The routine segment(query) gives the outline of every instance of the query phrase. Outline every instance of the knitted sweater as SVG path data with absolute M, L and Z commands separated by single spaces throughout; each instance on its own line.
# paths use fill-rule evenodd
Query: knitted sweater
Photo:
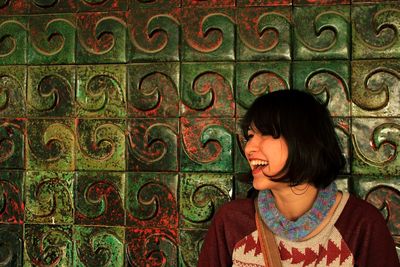
M 305 241 L 295 242 L 274 236 L 278 246 L 283 266 L 372 266 L 399 267 L 400 265 L 393 240 L 388 230 L 384 219 L 377 209 L 368 203 L 344 193 L 340 203 L 330 221 L 319 234 Z M 235 200 L 226 204 L 220 208 L 215 216 L 207 234 L 199 258 L 198 267 L 219 266 L 257 267 L 264 266 L 264 262 L 255 223 L 255 212 L 253 199 Z

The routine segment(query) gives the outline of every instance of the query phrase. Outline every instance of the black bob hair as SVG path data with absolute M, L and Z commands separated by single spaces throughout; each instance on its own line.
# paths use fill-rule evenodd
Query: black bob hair
M 318 188 L 324 188 L 334 181 L 346 162 L 341 150 L 331 117 L 329 112 L 325 105 L 320 102 L 313 96 L 307 92 L 296 90 L 279 90 L 261 96 L 256 99 L 246 113 L 241 125 L 242 130 L 246 139 L 248 138 L 247 133 L 249 129 L 257 131 L 264 135 L 270 135 L 274 138 L 283 137 L 287 143 L 289 155 L 285 165 L 281 171 L 276 176 L 277 178 L 272 177 L 275 181 L 288 183 L 292 186 L 298 185 L 304 183 L 309 183 Z

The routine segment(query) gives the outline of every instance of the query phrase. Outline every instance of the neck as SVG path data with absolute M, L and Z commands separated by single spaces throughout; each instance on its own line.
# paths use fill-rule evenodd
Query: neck
M 283 189 L 276 190 L 276 189 L 271 190 L 275 200 L 275 204 L 280 213 L 284 216 L 289 220 L 294 221 L 298 218 L 305 214 L 313 205 L 318 193 L 318 189 L 313 186 L 308 184 L 304 184 L 293 188 L 287 187 Z

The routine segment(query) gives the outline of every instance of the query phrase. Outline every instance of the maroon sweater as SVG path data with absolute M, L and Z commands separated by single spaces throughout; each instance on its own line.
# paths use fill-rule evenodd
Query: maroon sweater
M 377 209 L 365 201 L 350 196 L 342 211 L 334 225 L 341 235 L 353 255 L 355 266 L 392 267 L 399 267 L 400 265 L 393 240 L 383 217 Z M 220 208 L 215 216 L 205 239 L 202 250 L 199 257 L 198 267 L 217 267 L 232 266 L 232 253 L 235 245 L 256 230 L 255 219 L 255 210 L 252 198 L 243 200 L 235 200 L 224 205 Z

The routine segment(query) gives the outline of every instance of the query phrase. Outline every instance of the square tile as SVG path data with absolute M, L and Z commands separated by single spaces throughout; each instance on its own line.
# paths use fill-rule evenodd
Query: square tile
M 207 230 L 191 229 L 181 229 L 179 232 L 180 243 L 179 252 L 179 267 L 191 266 L 195 266 L 197 265 L 199 253 L 203 244 L 204 240 Z
M 32 66 L 28 68 L 27 104 L 27 117 L 74 117 L 75 113 L 75 66 Z
M 400 159 L 398 145 L 399 147 L 400 122 L 400 118 L 353 118 L 352 123 L 352 140 L 354 152 L 353 151 L 352 173 L 359 175 L 398 175 L 400 172 Z
M 295 7 L 293 11 L 294 35 L 293 46 L 294 60 L 321 60 L 344 59 L 350 59 L 351 30 L 350 19 L 350 7 L 347 5 L 338 5 L 336 6 L 329 6 Z
M 353 116 L 362 117 L 400 117 L 400 80 L 398 74 L 400 71 L 400 65 L 399 60 L 362 60 L 357 61 L 352 61 L 352 79 L 351 83 L 352 107 L 352 112 Z
M 234 9 L 230 8 L 207 8 L 194 7 L 190 8 L 184 8 L 182 11 L 182 49 L 183 61 L 233 61 L 235 58 L 235 52 L 234 48 L 235 40 L 235 30 Z
M 93 13 L 81 13 L 77 14 L 77 35 L 76 60 L 78 64 L 115 63 L 126 63 L 126 25 L 124 12 L 109 12 L 105 13 L 95 12 Z M 105 1 L 108 3 L 112 1 Z
M 127 129 L 127 149 L 128 147 L 127 169 L 135 171 L 178 171 L 178 156 L 179 118 L 174 119 L 129 119 Z
M 125 242 L 126 246 L 126 260 L 127 258 L 126 266 L 178 266 L 177 254 L 178 252 L 178 243 L 176 230 L 151 228 L 145 229 L 139 229 L 132 227 L 126 228 L 126 238 Z
M 164 9 L 156 8 L 158 9 L 140 8 L 131 9 L 127 13 L 127 20 L 129 39 L 127 50 L 128 61 L 140 62 L 147 61 L 155 62 L 158 61 L 179 61 L 180 35 L 180 8 L 175 8 L 165 7 Z
M 18 16 L 13 17 L 9 16 L 0 16 L 0 57 L 3 59 L 0 61 L 0 65 L 5 65 L 26 64 L 27 60 L 27 47 L 28 25 L 27 18 L 22 16 Z
M 25 155 L 25 140 L 24 136 L 25 130 L 25 119 L 0 119 L 0 169 L 24 169 Z
M 180 101 L 179 94 L 180 68 L 180 63 L 147 63 L 145 64 L 131 64 L 127 66 L 128 85 L 127 86 L 127 96 L 128 100 L 127 107 L 129 117 L 139 117 L 143 118 L 156 117 L 179 117 L 179 105 Z
M 241 61 L 258 60 L 291 60 L 291 51 L 290 47 L 292 38 L 291 34 L 292 30 L 291 23 L 291 7 L 283 7 L 253 8 L 248 7 L 246 8 L 237 8 L 237 28 L 238 32 L 237 37 L 237 45 L 236 49 L 237 55 L 237 59 Z
M 181 98 L 182 102 L 181 107 L 181 115 L 187 117 L 234 117 L 235 107 L 233 87 L 234 65 L 229 63 L 184 63 L 181 67 L 182 76 L 181 91 Z
M 210 119 L 203 119 L 197 118 L 191 119 L 185 118 L 181 118 L 181 144 L 181 171 L 199 171 L 222 172 L 233 172 L 233 154 L 232 156 L 233 144 L 234 121 L 230 119 L 225 119 L 221 120 L 216 118 Z
M 85 66 L 77 66 L 77 89 L 76 93 L 77 113 L 77 117 L 94 117 L 98 118 L 103 117 L 109 117 L 122 118 L 126 116 L 126 67 L 123 65 L 89 65 Z
M 270 92 L 283 89 L 290 89 L 290 62 L 275 61 L 277 62 L 242 62 L 236 64 L 236 117 L 243 117 L 248 109 L 257 97 Z
M 379 3 L 368 5 L 353 5 L 351 10 L 352 14 L 352 55 L 353 59 L 393 58 L 400 58 L 400 41 L 398 37 L 399 27 L 398 23 L 394 22 L 399 20 L 400 5 L 398 1 L 395 3 Z
M 5 266 L 22 266 L 23 262 L 23 227 L 22 225 L 0 224 L 0 242 L 2 245 L 2 252 L 5 252 L 4 254 L 2 253 L 2 264 Z
M 80 226 L 74 225 L 74 241 L 75 245 L 74 256 L 74 266 L 78 267 L 91 266 L 124 266 L 124 229 L 121 227 L 110 227 L 88 226 Z
M 26 67 L 22 66 L 14 66 L 11 68 L 8 66 L 0 66 L 0 117 L 4 117 L 21 118 L 25 117 L 26 107 L 26 71 Z
M 178 199 L 177 193 L 178 183 L 178 175 L 171 173 L 144 173 L 130 172 L 127 177 L 126 188 L 126 226 L 133 226 L 136 228 L 166 228 L 177 229 L 178 225 L 178 209 L 177 205 Z
M 293 88 L 306 91 L 317 97 L 319 99 L 326 104 L 332 116 L 350 117 L 350 106 L 351 102 L 350 97 L 350 83 L 350 67 L 348 61 L 302 61 L 300 62 L 294 62 L 292 74 L 293 82 Z
M 25 219 L 27 223 L 67 224 L 72 224 L 74 220 L 73 215 L 74 210 L 73 195 L 73 185 L 75 176 L 74 172 L 59 172 L 30 171 L 26 172 L 25 187 Z
M 121 172 L 85 172 L 81 171 L 78 172 L 74 190 L 75 202 L 75 224 L 100 225 L 125 225 L 125 212 L 124 207 L 125 197 L 125 173 Z
M 76 26 L 75 18 L 73 14 L 47 15 L 42 14 L 34 16 L 35 15 L 29 16 L 29 29 L 30 33 L 29 38 L 29 47 L 28 60 L 29 64 L 75 64 Z
M 0 223 L 23 224 L 24 222 L 24 206 L 23 191 L 24 173 L 21 171 L 10 171 L 0 170 L 0 190 L 1 194 L 0 201 L 1 199 L 0 212 Z M 1 226 L 0 228 L 0 234 L 1 232 Z M 1 240 L 0 243 L 5 244 L 1 242 Z
M 26 224 L 24 230 L 24 245 L 24 267 L 35 266 L 49 266 L 57 262 L 57 265 L 62 266 L 73 266 L 73 256 L 74 250 L 72 226 L 58 225 L 32 224 Z
M 75 138 L 74 121 L 71 119 L 29 119 L 27 122 L 27 135 L 26 158 L 26 169 L 31 170 L 44 170 L 71 171 L 75 170 Z
M 223 204 L 232 198 L 233 183 L 232 174 L 201 173 L 185 173 L 180 178 L 179 198 L 180 202 L 180 219 L 179 228 L 184 228 L 207 229 L 211 222 L 212 217 L 215 215 L 215 211 Z
M 77 144 L 76 161 L 77 169 L 82 170 L 104 170 L 121 171 L 125 170 L 125 122 L 124 120 L 108 119 L 76 119 L 76 132 Z

